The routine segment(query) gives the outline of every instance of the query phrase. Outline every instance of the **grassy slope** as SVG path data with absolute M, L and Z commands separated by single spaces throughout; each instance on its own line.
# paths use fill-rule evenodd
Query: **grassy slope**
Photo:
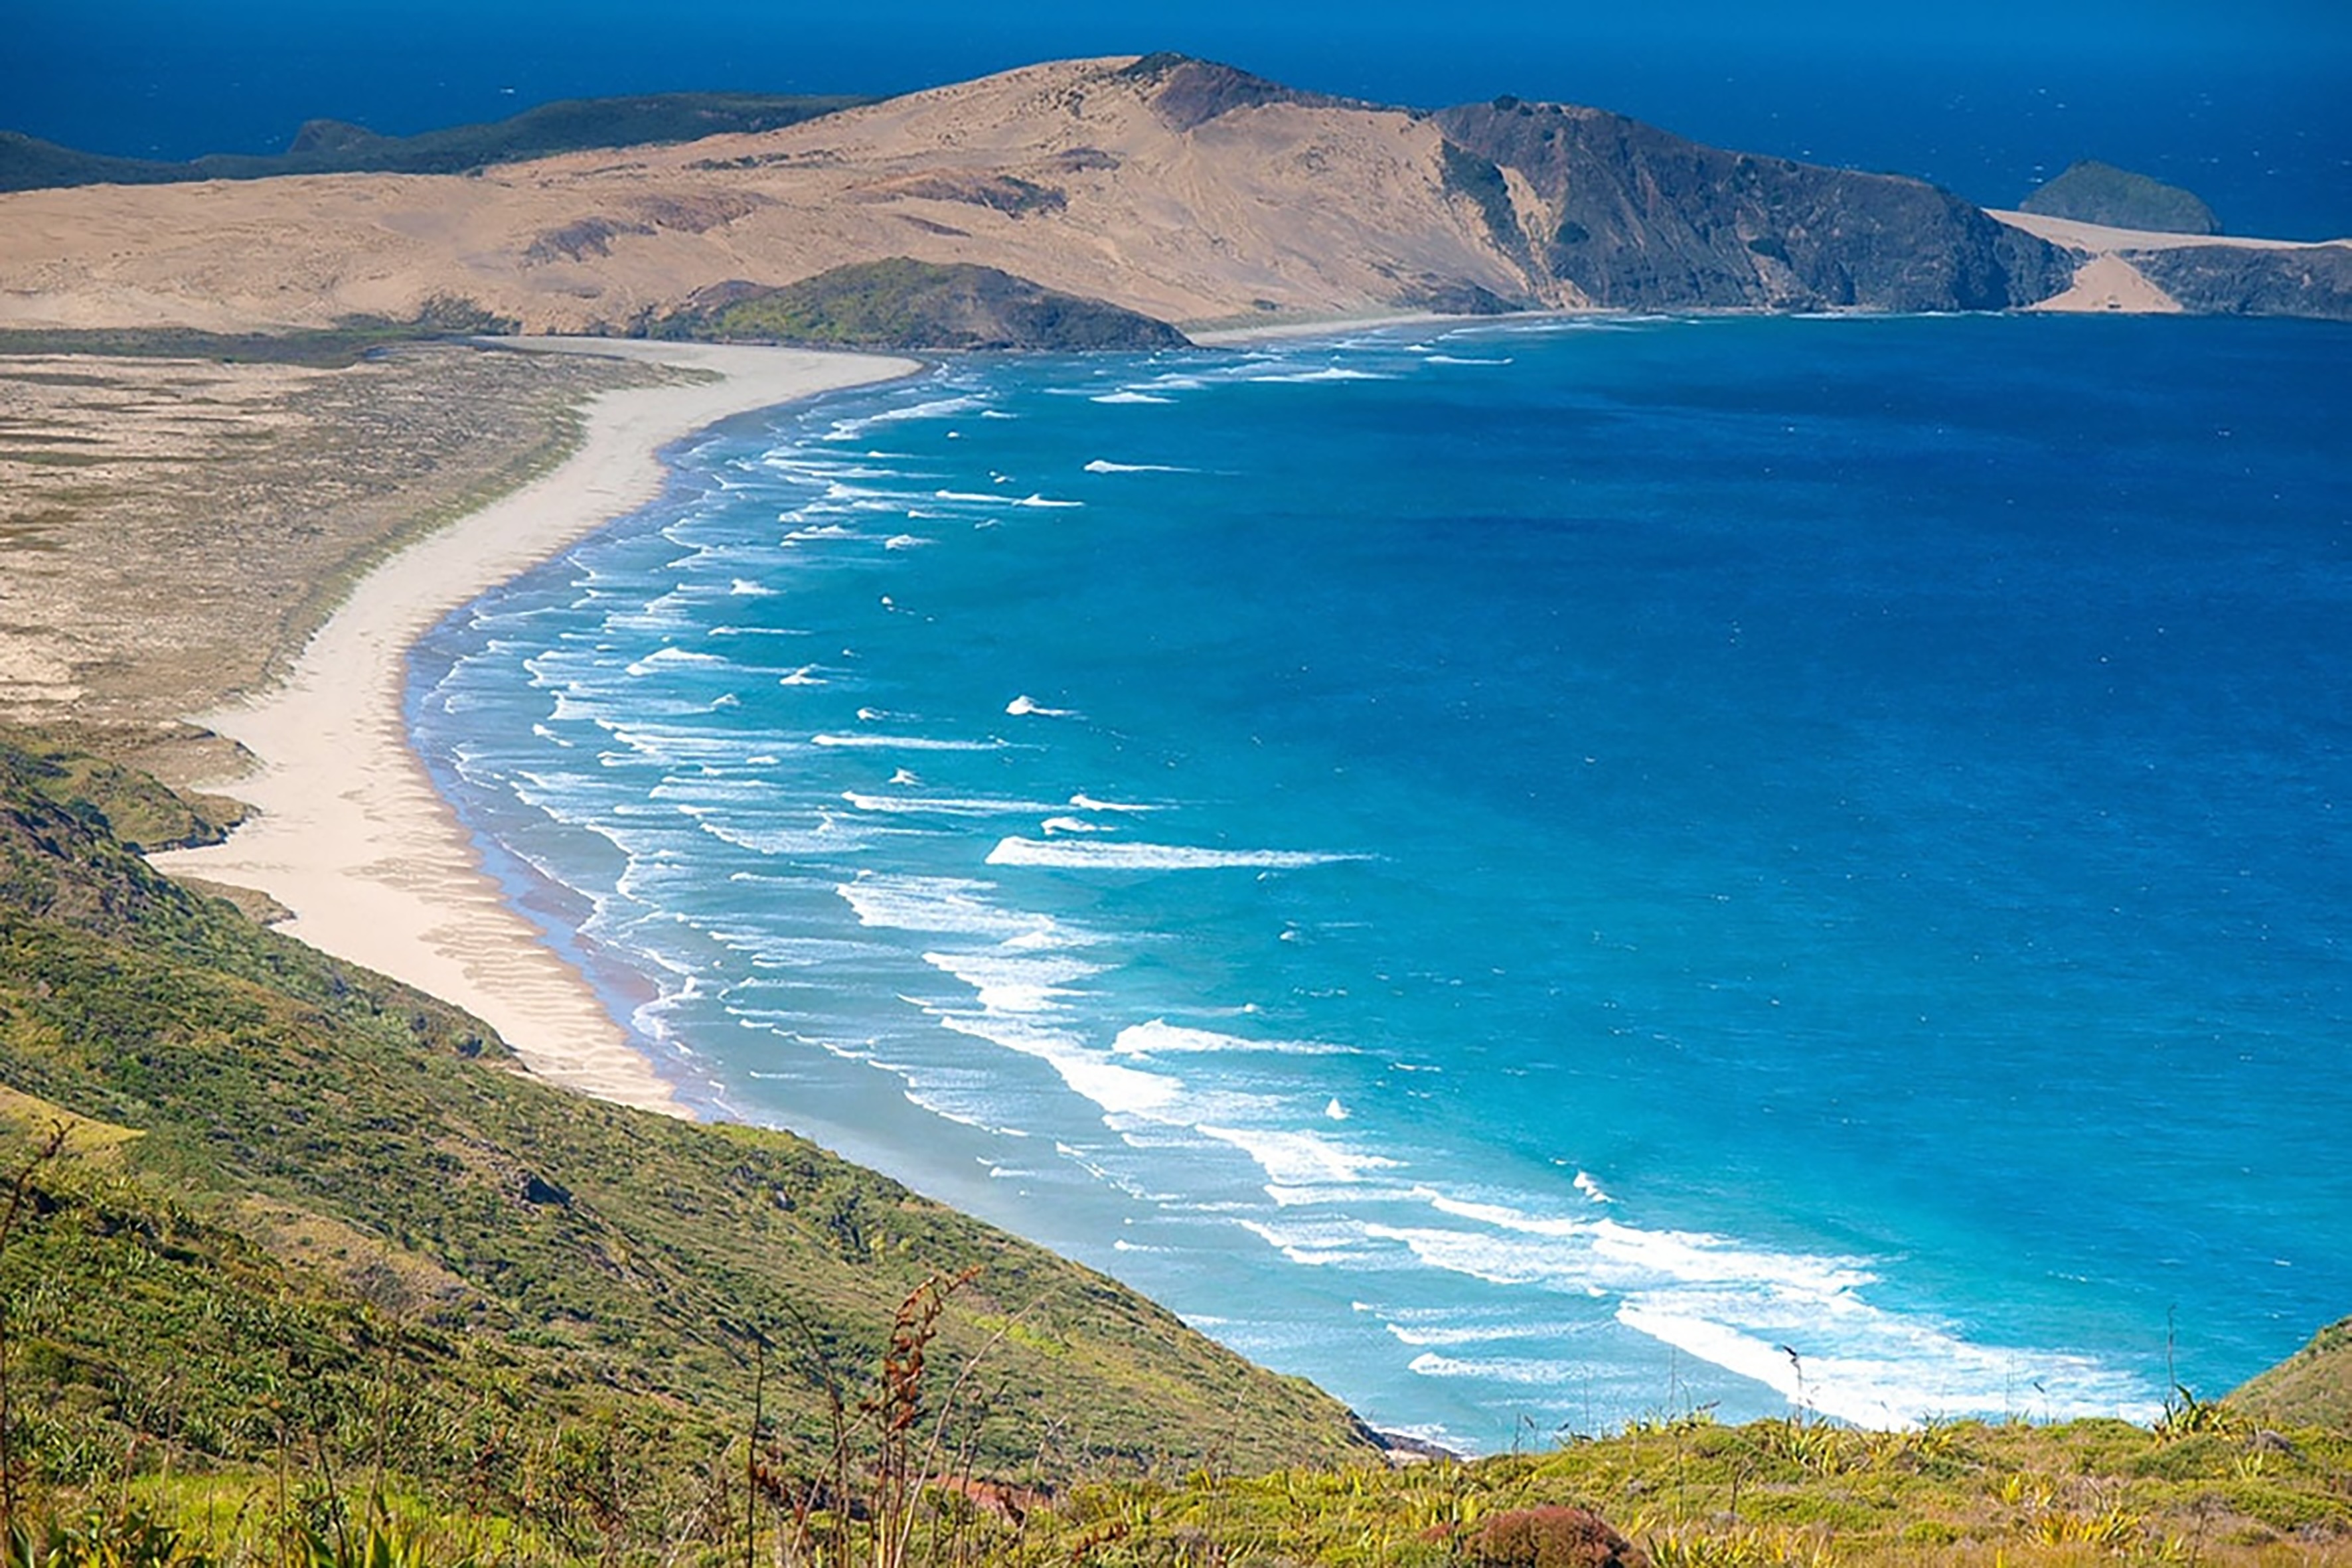
M 2021 200 L 2022 211 L 2125 228 L 2189 234 L 2217 234 L 2222 231 L 2217 217 L 2202 200 L 2190 192 L 2095 160 L 2077 162 Z
M 688 308 L 653 326 L 656 336 L 721 342 L 776 342 L 823 347 L 898 352 L 1013 349 L 1067 352 L 1098 350 L 1147 351 L 1187 346 L 1187 340 L 1174 327 L 1120 307 L 1047 289 L 996 268 L 974 265 L 942 265 L 893 258 L 844 266 L 779 289 L 757 289 L 710 306 Z
M 2228 1396 L 2229 1404 L 2253 1417 L 2275 1425 L 2317 1424 L 2352 1432 L 2352 1316 L 2321 1330 L 2306 1346 L 2286 1361 L 2258 1375 Z
M 406 137 L 379 137 L 355 127 L 314 121 L 289 152 L 269 155 L 214 154 L 182 163 L 82 153 L 14 132 L 0 132 L 0 191 L 110 183 L 146 184 L 212 179 L 252 179 L 287 174 L 361 172 L 446 174 L 571 151 L 691 141 L 723 132 L 753 132 L 776 129 L 873 100 L 860 97 L 711 92 L 564 100 L 541 105 L 503 121 L 439 129 Z
M 868 1388 L 897 1305 L 927 1275 L 979 1269 L 948 1313 L 933 1366 L 959 1367 L 990 1345 L 961 1405 L 981 1473 L 1066 1473 L 1104 1463 L 1276 1463 L 1343 1457 L 1361 1443 L 1347 1413 L 1309 1386 L 1252 1368 L 1125 1289 L 777 1132 L 684 1124 L 552 1090 L 515 1071 L 476 1021 L 418 993 L 339 963 L 154 876 L 108 831 L 105 813 L 152 799 L 105 769 L 67 768 L 0 745 L 0 1070 L 20 1152 L 52 1106 L 109 1126 L 102 1159 L 68 1157 L 36 1173 L 41 1194 L 7 1252 L 21 1407 L 38 1410 L 43 1447 L 62 1475 L 140 1435 L 232 1462 L 262 1458 L 289 1420 L 354 1458 L 375 1407 L 394 1397 L 404 1411 L 396 1467 L 429 1483 L 455 1485 L 492 1428 L 544 1434 L 583 1422 L 636 1435 L 651 1471 L 687 1477 L 719 1452 L 750 1403 L 752 1330 L 774 1343 L 767 1391 L 782 1461 L 806 1468 L 828 1448 L 826 1385 L 854 1401 Z

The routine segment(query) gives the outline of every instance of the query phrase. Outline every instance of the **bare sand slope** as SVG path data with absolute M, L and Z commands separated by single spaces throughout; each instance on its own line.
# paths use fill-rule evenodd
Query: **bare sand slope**
M 2020 211 L 1990 210 L 1992 217 L 2054 243 L 2094 256 L 2123 252 L 2216 247 L 2263 250 L 2295 250 L 2352 243 L 2343 239 L 2328 241 L 2294 241 L 2237 236 L 2190 234 L 2120 228 Z
M 467 1008 L 494 1026 L 535 1073 L 601 1097 L 678 1113 L 671 1089 L 635 1051 L 586 983 L 511 909 L 410 747 L 401 703 L 409 647 L 449 610 L 537 563 L 656 492 L 662 446 L 733 414 L 912 370 L 908 361 L 784 350 L 571 342 L 562 348 L 635 355 L 715 373 L 708 381 L 606 392 L 589 405 L 586 437 L 577 454 L 551 473 L 404 551 L 366 577 L 310 642 L 282 687 L 204 721 L 257 755 L 260 770 L 231 786 L 259 813 L 222 846 L 153 856 L 164 870 L 264 891 L 294 912 L 290 934 Z
M 773 132 L 558 157 L 459 176 L 346 175 L 31 192 L 0 196 L 0 324 L 320 324 L 353 311 L 407 318 L 434 295 L 467 298 L 538 332 L 614 329 L 727 279 L 781 285 L 846 262 L 895 255 L 991 264 L 1045 284 L 1181 322 L 1391 310 L 1424 285 L 1469 283 L 1513 294 L 1526 282 L 1495 247 L 1474 205 L 1445 191 L 1438 129 L 1403 111 L 1280 100 L 1239 104 L 1190 126 L 1153 100 L 1155 84 L 1121 58 L 1041 65 L 892 100 Z
M 2170 258 L 2163 253 L 2219 250 L 2243 253 L 2309 253 L 2319 258 L 2344 250 L 2352 241 L 2303 242 L 2242 237 L 2185 234 L 2119 228 L 2021 211 L 1993 211 L 1992 217 L 2077 253 L 2082 258 L 2070 289 L 2028 308 L 2038 311 L 2158 314 L 2215 308 L 2213 302 L 2191 294 L 2188 303 L 2147 273 Z

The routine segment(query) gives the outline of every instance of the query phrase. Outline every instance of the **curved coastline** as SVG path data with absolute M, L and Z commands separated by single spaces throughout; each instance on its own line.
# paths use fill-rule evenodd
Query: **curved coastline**
M 598 994 L 510 903 L 411 745 L 403 700 L 410 647 L 449 613 L 655 498 L 667 474 L 658 454 L 670 444 L 730 416 L 916 371 L 913 361 L 844 353 L 582 339 L 506 339 L 501 347 L 627 357 L 716 378 L 603 394 L 586 405 L 581 446 L 552 471 L 413 544 L 370 572 L 307 645 L 281 686 L 196 721 L 247 748 L 257 765 L 226 786 L 256 814 L 222 845 L 152 856 L 161 868 L 263 891 L 293 911 L 288 933 L 464 1007 L 492 1026 L 536 1075 L 585 1093 L 677 1116 L 690 1114 L 653 1064 L 634 1047 Z

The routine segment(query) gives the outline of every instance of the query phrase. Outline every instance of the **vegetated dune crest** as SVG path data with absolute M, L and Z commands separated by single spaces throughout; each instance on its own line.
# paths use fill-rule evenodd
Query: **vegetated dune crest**
M 352 312 L 407 319 L 435 296 L 467 298 L 533 331 L 623 329 L 730 279 L 780 285 L 846 263 L 889 256 L 992 265 L 1040 283 L 1177 321 L 1383 310 L 1460 283 L 1517 296 L 1527 287 L 1468 205 L 1445 192 L 1437 127 L 1422 116 L 1261 89 L 1194 105 L 1221 111 L 1189 126 L 1168 110 L 1167 71 L 1120 58 L 1045 64 L 908 96 L 772 132 L 552 157 L 462 175 L 315 175 L 252 182 L 40 190 L 0 197 L 0 325 L 319 325 Z

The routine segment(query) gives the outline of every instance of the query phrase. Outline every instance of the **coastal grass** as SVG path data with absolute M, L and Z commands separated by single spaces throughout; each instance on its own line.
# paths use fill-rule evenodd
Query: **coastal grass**
M 19 1183 L 22 1221 L 0 1247 L 0 1364 L 17 1390 L 14 1418 L 0 1409 L 0 1468 L 79 1497 L 153 1473 L 300 1473 L 334 1496 L 356 1475 L 549 1533 L 553 1557 L 595 1555 L 598 1531 L 636 1551 L 697 1508 L 757 1415 L 758 1458 L 780 1498 L 832 1495 L 903 1436 L 875 1410 L 944 1418 L 919 1470 L 1037 1484 L 1123 1472 L 1340 1461 L 1372 1446 L 1346 1410 L 1307 1384 L 1255 1368 L 1118 1285 L 776 1131 L 686 1122 L 561 1091 L 528 1077 L 480 1021 L 425 995 L 313 951 L 153 873 L 114 833 L 108 810 L 139 799 L 122 771 L 0 743 L 0 1180 Z M 911 1347 L 958 1394 L 936 1411 L 891 1392 Z M 954 1308 L 908 1330 L 908 1303 L 954 1279 Z
M 0 328 L 0 356 L 65 356 L 196 360 L 235 364 L 281 364 L 314 369 L 343 369 L 389 347 L 512 331 L 517 324 L 462 298 L 436 295 L 407 321 L 378 316 L 349 316 L 332 326 L 221 332 L 184 327 L 106 328 Z
M 175 1474 L 160 1468 L 45 1497 L 50 1514 L 166 1523 L 211 1564 L 277 1563 L 289 1540 L 332 1542 L 336 1531 L 400 1543 L 415 1564 L 595 1562 L 1087 1564 L 1129 1568 L 1207 1564 L 1446 1565 L 1652 1563 L 1657 1568 L 2079 1568 L 2118 1563 L 2327 1568 L 2352 1562 L 2352 1436 L 2315 1427 L 2280 1434 L 2251 1425 L 2186 1439 L 2118 1422 L 1941 1424 L 1906 1433 L 1867 1433 L 1788 1418 L 1724 1427 L 1686 1414 L 1542 1452 L 1413 1464 L 1356 1463 L 1245 1471 L 1206 1466 L 1179 1472 L 1079 1480 L 1055 1489 L 992 1488 L 941 1475 L 911 1494 L 899 1536 L 887 1531 L 875 1471 L 853 1474 L 850 1489 L 797 1515 L 740 1486 L 749 1452 L 741 1437 L 690 1488 L 671 1494 L 668 1532 L 608 1542 L 598 1521 L 614 1504 L 611 1449 L 598 1437 L 541 1441 L 530 1450 L 539 1489 L 529 1510 L 451 1507 L 445 1499 L 356 1477 L 336 1489 L 297 1456 L 286 1473 L 267 1466 Z M 1586 1547 L 1590 1518 L 1622 1544 L 1614 1556 Z
M 1187 346 L 1185 336 L 1168 324 L 1106 301 L 1064 293 L 990 267 L 969 264 L 942 265 L 899 257 L 843 266 L 779 289 L 733 289 L 646 324 L 652 337 L 711 342 L 770 342 L 838 349 L 891 352 L 1004 350 L 1145 352 Z M 997 203 L 1024 199 L 983 189 L 976 198 Z
M 387 340 L 341 367 L 184 357 L 216 346 L 162 333 L 127 343 L 148 353 L 0 356 L 0 407 L 21 431 L 77 433 L 62 450 L 92 462 L 66 472 L 39 467 L 47 447 L 0 444 L 0 551 L 6 558 L 11 615 L 0 632 L 0 721 L 37 726 L 52 738 L 189 781 L 231 777 L 247 764 L 229 743 L 178 721 L 180 715 L 210 711 L 275 679 L 355 584 L 393 552 L 549 471 L 579 449 L 584 401 L 612 388 L 646 385 L 691 374 L 594 356 L 535 354 L 407 337 Z M 45 336 L 6 344 L 79 350 L 105 343 Z M 128 838 L 149 846 L 171 841 L 118 822 Z M 331 359 L 348 358 L 361 339 L 336 335 Z
M 359 172 L 450 174 L 569 152 L 683 142 L 723 133 L 758 133 L 876 100 L 854 95 L 782 95 L 740 92 L 677 92 L 551 101 L 497 121 L 438 128 L 410 136 L 383 136 L 346 121 L 313 121 L 304 126 L 285 152 L 274 154 L 214 154 L 179 163 L 88 153 L 18 133 L 0 130 L 0 192 L 103 183 L 141 184 Z

